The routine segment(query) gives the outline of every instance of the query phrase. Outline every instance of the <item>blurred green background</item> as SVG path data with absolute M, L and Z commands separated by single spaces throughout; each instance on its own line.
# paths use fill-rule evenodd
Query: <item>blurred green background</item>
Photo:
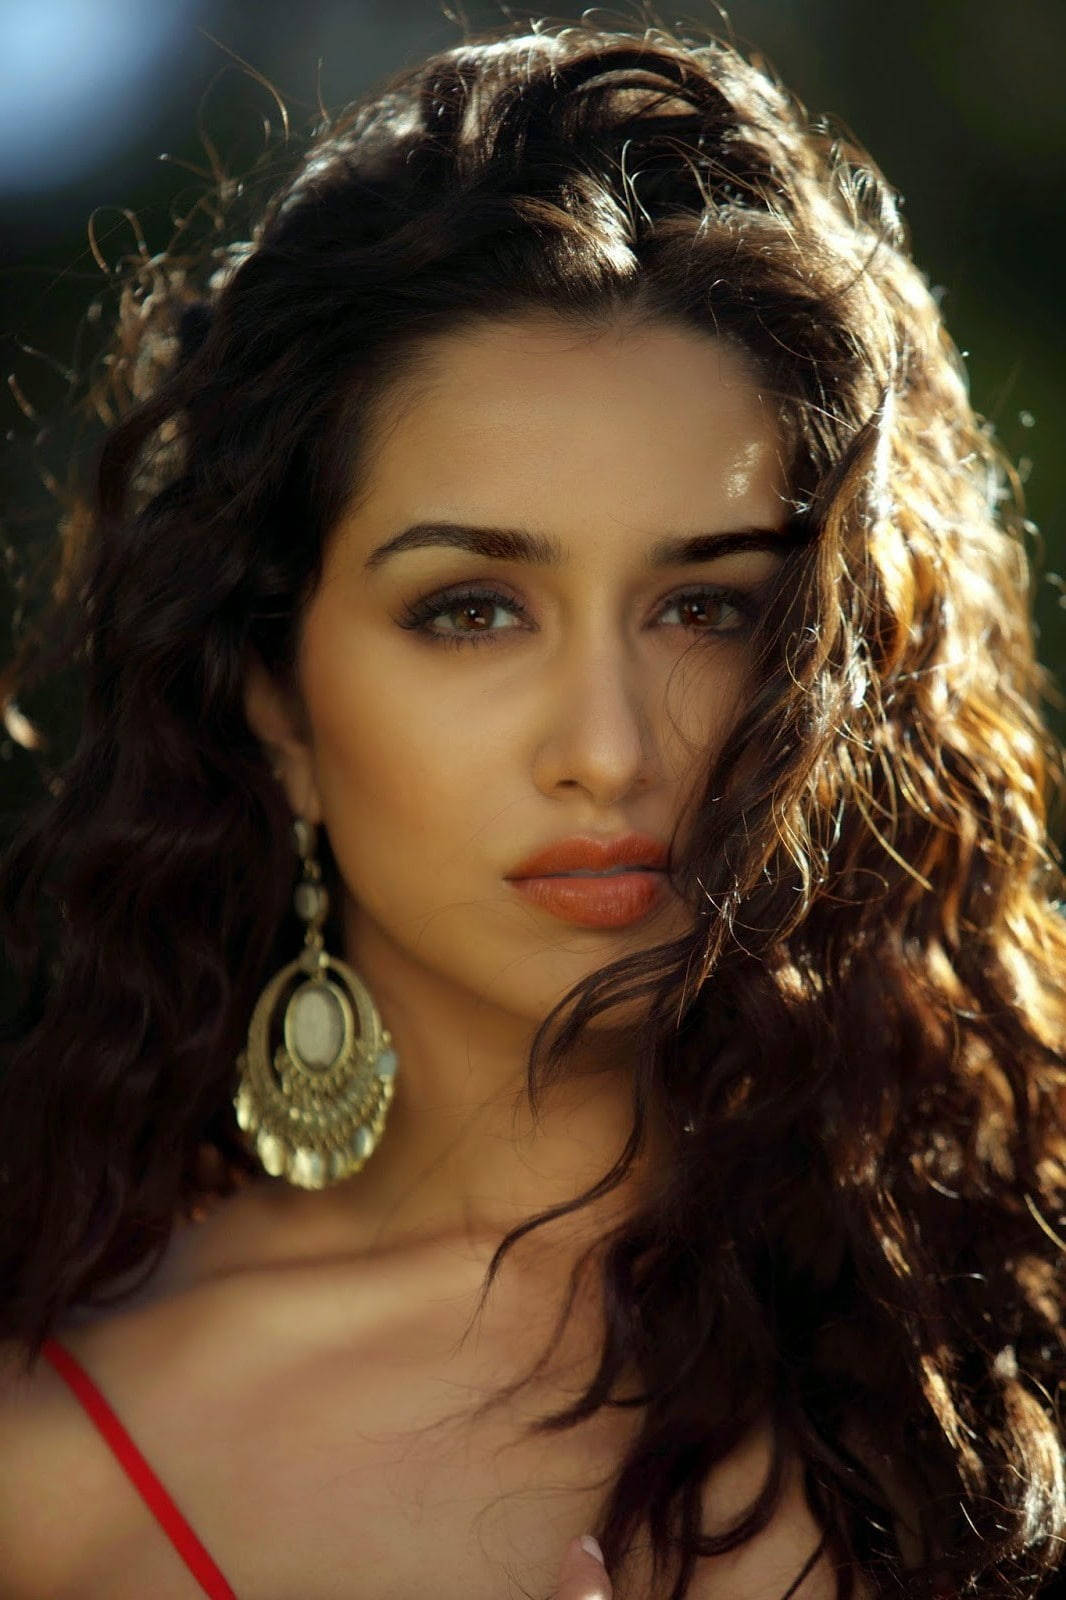
M 150 0 L 10 0 L 0 6 L 0 217 L 4 390 L 4 558 L 0 565 L 0 652 L 6 661 L 19 607 L 32 592 L 32 569 L 51 533 L 51 503 L 38 477 L 90 446 L 53 421 L 69 380 L 93 342 L 84 312 L 105 281 L 88 241 L 90 216 L 98 250 L 111 263 L 133 247 L 123 207 L 135 213 L 150 253 L 167 247 L 178 215 L 203 186 L 181 163 L 203 170 L 207 157 L 197 120 L 232 172 L 254 156 L 261 118 L 278 114 L 267 92 L 236 65 L 230 51 L 264 75 L 285 98 L 297 133 L 313 120 L 319 99 L 333 111 L 406 62 L 507 18 L 592 19 L 608 26 L 641 22 L 641 5 L 544 11 L 443 0 Z M 725 11 L 704 3 L 682 9 L 663 3 L 647 21 L 712 27 L 762 55 L 815 115 L 825 114 L 867 146 L 905 202 L 916 258 L 939 293 L 949 328 L 966 359 L 974 402 L 1016 463 L 1039 539 L 1033 541 L 1038 581 L 1035 615 L 1041 660 L 1066 684 L 1066 528 L 1059 372 L 1063 343 L 1066 162 L 1066 3 L 1044 0 L 738 0 Z M 8 828 L 41 783 L 37 760 L 0 729 L 0 829 Z M 61 744 L 76 730 L 77 701 L 53 691 L 49 699 L 26 699 L 22 708 Z M 1066 740 L 1066 710 L 1051 706 L 1046 718 Z

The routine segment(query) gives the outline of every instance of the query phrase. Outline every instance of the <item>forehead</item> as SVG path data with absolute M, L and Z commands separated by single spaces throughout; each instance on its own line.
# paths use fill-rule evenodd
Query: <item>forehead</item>
M 762 392 L 754 363 L 743 350 L 713 336 L 667 323 L 584 332 L 547 316 L 487 322 L 424 341 L 411 377 L 383 397 L 381 428 L 367 458 L 362 502 L 382 515 L 481 516 L 561 526 L 589 511 L 600 521 L 616 514 L 631 525 L 704 525 L 709 510 L 762 522 L 779 516 L 785 492 L 783 438 L 772 403 Z
M 427 340 L 419 348 L 418 379 L 410 385 L 397 412 L 403 434 L 429 429 L 461 439 L 470 429 L 504 439 L 516 424 L 552 435 L 580 420 L 583 435 L 598 437 L 635 423 L 664 441 L 668 433 L 683 443 L 691 434 L 706 443 L 709 423 L 714 436 L 773 431 L 773 419 L 761 395 L 753 359 L 735 345 L 708 334 L 670 324 L 655 324 L 630 331 L 621 325 L 594 332 L 577 331 L 550 317 L 528 317 L 489 322 Z

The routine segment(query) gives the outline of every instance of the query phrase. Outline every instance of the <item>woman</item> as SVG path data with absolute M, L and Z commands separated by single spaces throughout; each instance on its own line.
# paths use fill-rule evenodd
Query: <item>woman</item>
M 4 1037 L 0 1531 L 7 1595 L 482 1598 L 1027 1595 L 1055 1569 L 1066 1524 L 1057 1387 L 1063 1342 L 1064 890 L 1045 815 L 1062 754 L 1041 721 L 1020 520 L 1003 491 L 1011 470 L 971 411 L 959 362 L 907 247 L 893 196 L 864 153 L 809 128 L 796 102 L 725 43 L 546 24 L 483 34 L 406 72 L 318 133 L 243 242 L 136 263 L 126 285 L 98 403 L 118 412 L 65 536 L 53 607 L 8 671 L 7 692 L 75 662 L 86 688 L 79 747 L 10 843 L 2 879 L 6 941 L 24 990 Z

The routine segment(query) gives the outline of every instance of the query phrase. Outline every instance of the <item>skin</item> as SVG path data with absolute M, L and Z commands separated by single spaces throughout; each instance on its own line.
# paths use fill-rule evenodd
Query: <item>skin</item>
M 293 811 L 326 828 L 345 886 L 346 957 L 368 985 L 394 1038 L 400 1068 L 385 1140 L 362 1174 L 330 1192 L 341 1208 L 377 1217 L 383 1238 L 438 1236 L 445 1229 L 497 1232 L 596 1177 L 622 1146 L 630 1121 L 623 1009 L 607 1014 L 535 1128 L 522 1093 L 534 1027 L 574 984 L 615 957 L 684 933 L 691 913 L 673 896 L 659 913 L 625 930 L 579 930 L 528 905 L 503 878 L 534 848 L 568 834 L 643 831 L 665 842 L 682 823 L 687 789 L 727 738 L 742 703 L 751 663 L 743 619 L 732 607 L 664 605 L 703 583 L 756 589 L 774 574 L 782 555 L 752 550 L 651 574 L 641 570 L 645 549 L 664 534 L 783 527 L 788 513 L 776 422 L 743 355 L 719 341 L 667 326 L 582 337 L 548 319 L 521 319 L 434 340 L 430 375 L 381 440 L 358 509 L 342 516 L 327 549 L 321 582 L 304 615 L 298 657 L 299 699 L 286 698 L 253 659 L 248 674 L 247 714 L 279 770 Z M 438 547 L 399 553 L 367 575 L 366 557 L 413 521 L 489 523 L 546 533 L 570 551 L 557 572 Z M 532 621 L 489 606 L 480 625 L 495 637 L 456 646 L 397 625 L 406 604 L 466 581 L 488 582 L 512 595 Z M 438 635 L 464 629 L 454 610 L 429 624 Z
M 525 1373 L 547 1343 L 572 1260 L 655 1181 L 657 1133 L 622 1191 L 519 1242 L 479 1318 L 477 1297 L 492 1250 L 514 1222 L 578 1192 L 613 1161 L 630 1125 L 626 1012 L 609 1013 L 532 1120 L 523 1098 L 527 1055 L 536 1024 L 575 983 L 621 953 L 678 936 L 691 913 L 675 899 L 628 930 L 575 929 L 528 905 L 504 879 L 529 851 L 572 833 L 682 835 L 692 788 L 731 730 L 750 684 L 751 651 L 733 610 L 670 607 L 703 583 L 756 589 L 777 570 L 777 551 L 747 552 L 654 574 L 641 569 L 645 549 L 664 535 L 784 525 L 788 513 L 778 427 L 743 356 L 714 339 L 664 325 L 579 336 L 548 318 L 522 318 L 435 340 L 419 384 L 381 430 L 368 480 L 330 535 L 320 584 L 301 619 L 296 696 L 248 659 L 246 715 L 279 774 L 292 810 L 327 831 L 344 884 L 344 956 L 367 985 L 393 1036 L 400 1070 L 383 1142 L 360 1174 L 319 1193 L 264 1179 L 222 1202 L 201 1225 L 180 1224 L 155 1275 L 118 1309 L 71 1321 L 60 1333 L 106 1394 L 239 1594 L 310 1600 L 489 1600 L 554 1592 L 557 1600 L 649 1600 L 647 1566 L 610 1575 L 575 1539 L 593 1524 L 603 1488 L 639 1425 L 638 1410 L 604 1412 L 564 1434 L 528 1438 L 527 1422 L 576 1398 L 594 1373 L 603 1317 L 594 1279 L 585 1278 L 564 1337 L 536 1384 L 486 1419 L 470 1420 L 469 1407 Z M 0 1600 L 43 1594 L 185 1600 L 198 1592 L 56 1377 L 43 1362 L 28 1380 L 0 1371 L 0 1544 L 8 1555 Z M 700 1563 L 691 1600 L 765 1600 L 784 1591 L 819 1540 L 794 1465 L 772 1523 L 738 1553 Z M 554 570 L 438 548 L 409 551 L 366 572 L 367 555 L 403 528 L 425 519 L 517 526 L 560 540 L 569 558 Z M 406 605 L 447 586 L 475 580 L 505 589 L 522 612 L 487 611 L 496 640 L 450 647 L 400 625 Z M 708 1480 L 705 1531 L 720 1531 L 762 1485 L 770 1436 L 758 1426 Z M 796 1590 L 797 1600 L 825 1600 L 836 1591 L 826 1561 Z M 463 628 L 454 603 L 430 628 Z
M 252 661 L 246 702 L 249 721 L 270 751 L 294 812 L 327 829 L 344 883 L 345 955 L 375 994 L 403 1065 L 382 1151 L 356 1179 L 310 1201 L 320 1209 L 353 1204 L 378 1219 L 377 1239 L 438 1238 L 454 1230 L 494 1240 L 525 1215 L 590 1183 L 618 1152 L 628 1128 L 629 1088 L 619 1026 L 598 1025 L 597 1058 L 616 1057 L 612 1073 L 573 1071 L 534 1126 L 522 1091 L 534 1026 L 571 986 L 605 960 L 684 930 L 689 915 L 676 901 L 630 930 L 576 930 L 524 905 L 503 878 L 532 847 L 569 833 L 643 831 L 665 840 L 682 823 L 686 787 L 730 734 L 751 668 L 743 619 L 729 607 L 696 613 L 700 647 L 663 595 L 703 582 L 758 589 L 782 559 L 771 551 L 746 551 L 647 577 L 639 563 L 652 534 L 784 525 L 788 514 L 781 439 L 746 358 L 720 341 L 664 326 L 636 335 L 622 326 L 589 340 L 547 319 L 524 318 L 433 341 L 431 376 L 382 440 L 369 488 L 329 541 L 321 584 L 303 619 L 295 702 Z M 367 575 L 365 561 L 378 544 L 415 520 L 481 523 L 546 531 L 572 553 L 557 573 L 437 547 L 401 553 Z M 428 620 L 434 638 L 396 625 L 406 602 L 466 581 L 486 581 L 513 596 L 534 627 L 490 602 L 480 615 L 495 639 L 449 646 L 465 621 L 453 608 Z M 568 1546 L 558 1596 L 610 1596 L 606 1575 L 580 1546 Z

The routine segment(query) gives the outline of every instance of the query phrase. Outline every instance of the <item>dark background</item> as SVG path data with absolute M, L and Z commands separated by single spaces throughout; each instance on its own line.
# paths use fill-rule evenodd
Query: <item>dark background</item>
M 0 0 L 0 305 L 6 488 L 0 541 L 0 660 L 6 660 L 19 607 L 33 594 L 24 577 L 51 533 L 51 501 L 38 482 L 64 432 L 52 422 L 69 374 L 84 364 L 86 307 L 105 282 L 88 243 L 90 218 L 100 253 L 113 263 L 134 246 L 124 207 L 134 213 L 150 253 L 170 244 L 175 217 L 204 186 L 181 163 L 204 171 L 210 160 L 198 121 L 230 172 L 254 156 L 263 115 L 278 117 L 268 92 L 239 68 L 232 51 L 270 80 L 284 98 L 299 134 L 315 117 L 318 99 L 334 111 L 392 70 L 439 47 L 461 43 L 463 21 L 473 28 L 534 17 L 577 20 L 581 4 L 545 12 L 454 0 Z M 703 2 L 682 9 L 663 1 L 645 22 L 710 26 L 762 54 L 814 115 L 826 113 L 867 147 L 904 198 L 916 259 L 938 291 L 953 337 L 964 353 L 976 407 L 1013 457 L 1025 486 L 1028 513 L 1040 531 L 1031 543 L 1039 580 L 1035 608 L 1040 658 L 1066 684 L 1066 489 L 1059 383 L 1066 245 L 1066 5 L 1063 0 L 736 0 L 727 13 Z M 39 785 L 38 759 L 5 736 L 0 724 L 0 827 L 9 826 Z M 27 699 L 22 708 L 61 744 L 75 728 L 69 697 Z M 604 26 L 640 23 L 641 5 L 591 9 Z M 1046 717 L 1066 737 L 1066 709 L 1049 707 Z M 31 443 L 44 427 L 53 453 Z

